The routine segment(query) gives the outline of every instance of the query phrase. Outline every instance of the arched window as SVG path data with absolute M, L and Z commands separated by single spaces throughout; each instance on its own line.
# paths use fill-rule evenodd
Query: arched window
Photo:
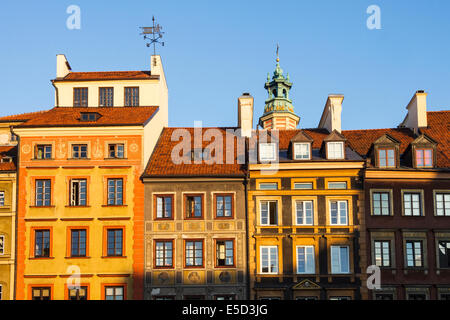
M 277 91 L 275 88 L 272 92 L 275 98 L 276 96 L 277 98 Z
M 286 89 L 283 89 L 283 97 L 286 98 L 287 98 L 287 93 Z

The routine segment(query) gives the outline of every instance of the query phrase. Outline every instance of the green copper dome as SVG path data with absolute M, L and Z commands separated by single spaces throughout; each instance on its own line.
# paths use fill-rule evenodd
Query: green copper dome
M 279 60 L 277 57 L 277 62 L 275 70 L 273 73 L 272 79 L 270 79 L 269 73 L 264 87 L 268 92 L 268 99 L 265 100 L 264 115 L 274 112 L 288 112 L 294 114 L 294 110 L 292 102 L 289 98 L 289 92 L 293 84 L 289 80 L 289 75 L 284 76 L 281 68 L 279 64 Z

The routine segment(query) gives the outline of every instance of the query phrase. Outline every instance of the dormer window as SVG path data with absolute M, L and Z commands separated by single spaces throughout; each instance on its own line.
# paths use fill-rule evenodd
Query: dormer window
M 294 159 L 297 160 L 309 160 L 311 159 L 310 150 L 310 143 L 295 143 L 294 146 Z
M 81 117 L 80 120 L 83 121 L 93 122 L 98 120 L 100 117 L 100 115 L 98 113 L 94 112 L 83 112 L 85 113 L 81 113 Z
M 419 167 L 433 167 L 433 149 L 429 148 L 418 148 L 415 150 L 416 158 L 416 166 Z
M 259 155 L 260 161 L 275 161 L 276 159 L 276 144 L 274 143 L 260 143 L 259 146 Z
M 327 159 L 343 159 L 344 157 L 344 143 L 342 142 L 327 142 Z
M 392 167 L 396 167 L 395 158 L 395 149 L 393 148 L 381 148 L 379 149 L 378 150 L 378 163 L 380 168 Z

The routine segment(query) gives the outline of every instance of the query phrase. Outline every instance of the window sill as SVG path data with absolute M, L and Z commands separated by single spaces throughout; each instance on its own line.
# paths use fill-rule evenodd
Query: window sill
M 111 158 L 104 158 L 104 160 L 128 160 L 128 158 L 121 158 L 117 157 L 113 157 Z
M 29 260 L 50 260 L 55 259 L 54 257 L 29 257 Z
M 55 160 L 55 158 L 41 158 L 43 159 L 35 158 L 30 159 L 33 161 L 46 161 Z
M 156 222 L 161 221 L 172 221 L 175 219 L 173 218 L 154 218 L 155 223 Z
M 33 205 L 35 206 L 29 206 L 29 208 L 55 208 L 55 206 L 54 205 L 46 206 L 39 206 Z
M 217 217 L 216 215 L 215 219 L 218 220 L 230 220 L 234 219 L 234 216 L 228 217 Z
M 185 269 L 201 269 L 206 267 L 202 265 L 203 266 L 184 266 Z
M 125 207 L 129 206 L 125 204 L 123 205 L 102 205 L 102 207 Z
M 67 158 L 67 160 L 91 160 L 91 158 Z
M 162 269 L 173 270 L 174 268 L 174 266 L 154 266 L 153 269 L 158 270 L 164 270 Z
M 189 217 L 185 217 L 185 220 L 195 220 L 193 221 L 198 220 L 204 220 L 204 217 L 193 218 Z
M 89 259 L 92 257 L 86 256 L 78 256 L 80 257 L 76 256 L 68 256 L 70 257 L 65 257 L 65 259 Z
M 237 267 L 234 265 L 229 265 L 227 266 L 215 266 L 215 268 L 220 269 L 232 269 Z
M 89 208 L 92 206 L 88 205 L 67 205 L 64 207 L 69 208 Z
M 127 256 L 102 256 L 101 258 L 103 259 L 108 258 L 127 258 Z

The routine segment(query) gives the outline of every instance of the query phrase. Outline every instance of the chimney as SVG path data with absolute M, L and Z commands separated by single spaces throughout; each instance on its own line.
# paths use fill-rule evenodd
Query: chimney
M 427 112 L 426 101 L 427 93 L 422 90 L 417 90 L 408 104 L 406 108 L 408 112 L 405 118 L 399 127 L 406 127 L 411 129 L 417 133 L 419 128 L 427 127 Z
M 318 128 L 326 128 L 330 132 L 335 131 L 341 132 L 341 121 L 342 103 L 345 95 L 337 94 L 330 94 L 327 99 L 322 116 L 319 123 Z
M 243 93 L 238 99 L 238 126 L 241 130 L 241 136 L 246 137 L 251 137 L 253 124 L 253 110 L 254 98 L 248 93 Z
M 56 63 L 57 61 L 56 70 L 56 78 L 63 78 L 70 73 L 71 69 L 71 68 L 64 54 L 57 54 L 57 58 Z

